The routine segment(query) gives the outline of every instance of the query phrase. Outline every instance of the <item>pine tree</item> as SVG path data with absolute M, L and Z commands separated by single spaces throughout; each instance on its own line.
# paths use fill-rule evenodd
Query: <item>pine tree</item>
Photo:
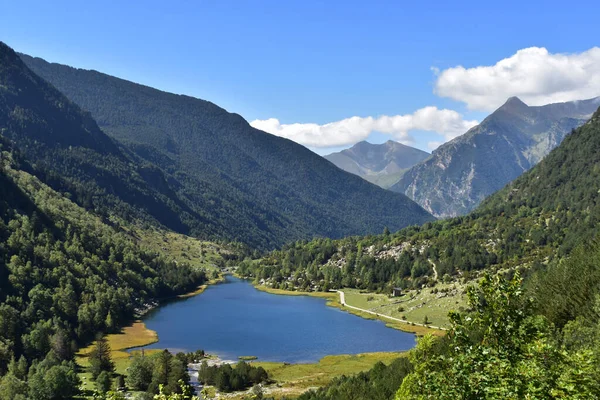
M 110 353 L 110 347 L 105 337 L 99 337 L 96 341 L 94 349 L 90 355 L 90 371 L 94 380 L 104 371 L 111 373 L 113 372 L 115 368 Z
M 105 320 L 105 325 L 109 332 L 111 332 L 115 329 L 115 325 L 111 312 L 109 311 Z

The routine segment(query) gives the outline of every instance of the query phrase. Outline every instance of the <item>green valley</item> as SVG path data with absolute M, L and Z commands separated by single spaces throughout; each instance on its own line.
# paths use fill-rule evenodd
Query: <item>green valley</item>
M 308 1 L 259 4 L 209 2 L 129 4 L 6 4 L 0 17 L 1 38 L 42 59 L 17 52 L 0 40 L 0 400 L 357 400 L 600 399 L 600 96 L 600 49 L 579 39 L 595 37 L 578 29 L 598 13 L 591 5 L 572 22 L 570 11 L 539 7 L 479 4 L 468 11 L 456 5 L 340 4 Z M 545 43 L 549 46 L 506 50 L 522 43 Z M 500 24 L 512 10 L 520 16 L 514 24 Z

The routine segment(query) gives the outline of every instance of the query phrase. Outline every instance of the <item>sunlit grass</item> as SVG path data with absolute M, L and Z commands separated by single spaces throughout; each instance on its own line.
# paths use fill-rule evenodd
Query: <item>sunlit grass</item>
M 335 292 L 308 292 L 290 291 L 270 288 L 266 286 L 254 286 L 259 290 L 272 294 L 298 296 L 302 295 L 327 299 L 327 306 L 335 307 L 363 318 L 373 320 L 377 319 L 383 321 L 391 328 L 415 334 L 421 336 L 428 334 L 443 335 L 444 331 L 409 324 L 412 322 L 422 323 L 423 320 L 407 319 L 409 323 L 395 322 L 388 319 L 342 306 L 339 300 L 339 294 Z M 360 308 L 367 309 L 384 306 L 392 304 L 394 300 L 385 295 L 370 293 L 361 293 L 356 289 L 344 289 L 346 304 Z M 392 316 L 396 318 L 401 318 L 401 315 L 394 313 L 390 310 L 382 309 L 379 314 Z M 447 317 L 436 314 L 435 322 L 442 321 L 447 323 Z M 438 310 L 440 314 L 446 315 L 447 313 L 446 308 Z M 430 321 L 435 326 L 446 326 L 444 325 L 437 325 Z M 374 300 L 366 300 L 372 296 Z M 395 301 L 399 301 L 396 297 Z
M 128 357 L 129 353 L 123 351 L 131 348 L 143 346 L 158 342 L 158 336 L 156 332 L 147 328 L 143 322 L 138 320 L 126 327 L 122 328 L 119 333 L 106 335 L 106 338 L 111 349 L 111 354 L 114 359 Z M 78 356 L 87 358 L 94 348 L 96 342 L 92 342 L 89 346 L 83 348 L 78 352 Z
M 222 260 L 221 254 L 230 253 L 225 247 L 215 243 L 205 241 L 192 237 L 177 233 L 154 228 L 146 229 L 142 229 L 138 227 L 133 227 L 129 229 L 129 233 L 138 239 L 140 244 L 150 250 L 158 252 L 170 258 L 178 263 L 187 263 L 194 267 L 208 271 L 217 269 Z
M 356 289 L 344 289 L 346 303 L 352 306 L 365 309 L 395 318 L 404 319 L 408 322 L 423 323 L 426 317 L 431 325 L 449 328 L 448 312 L 453 311 L 458 311 L 466 306 L 466 297 L 464 293 L 466 285 L 455 283 L 444 284 L 439 283 L 433 288 L 426 287 L 420 290 L 414 290 L 406 291 L 401 297 L 391 297 L 385 294 L 363 293 Z
M 274 362 L 251 362 L 255 366 L 262 366 L 268 373 L 270 378 L 276 381 L 281 387 L 281 393 L 287 396 L 294 395 L 298 395 L 310 388 L 323 386 L 330 382 L 333 378 L 343 375 L 350 375 L 369 370 L 378 362 L 382 362 L 387 365 L 396 359 L 405 355 L 405 353 L 392 353 L 381 352 L 377 353 L 368 353 L 353 355 L 338 355 L 326 356 L 316 363 L 298 364 L 290 364 Z M 272 394 L 277 394 L 277 390 L 272 389 L 276 391 Z

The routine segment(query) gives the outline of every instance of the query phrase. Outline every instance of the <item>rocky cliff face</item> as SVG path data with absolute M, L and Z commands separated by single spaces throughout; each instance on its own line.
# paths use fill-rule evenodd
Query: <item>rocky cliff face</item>
M 391 189 L 406 194 L 436 217 L 448 217 L 462 215 L 474 209 L 484 199 L 532 167 L 560 143 L 571 130 L 583 124 L 600 105 L 600 98 L 534 107 L 530 107 L 515 97 L 511 97 L 507 102 L 478 125 L 463 135 L 439 147 L 430 158 L 411 168 Z
M 421 150 L 395 142 L 390 140 L 382 144 L 373 144 L 363 141 L 356 144 L 351 148 L 325 156 L 325 158 L 340 168 L 363 178 L 384 188 L 388 188 L 397 182 L 408 169 L 430 156 L 430 154 Z

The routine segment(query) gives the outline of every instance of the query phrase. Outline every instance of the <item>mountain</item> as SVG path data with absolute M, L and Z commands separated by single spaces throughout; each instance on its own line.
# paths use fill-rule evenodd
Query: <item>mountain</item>
M 359 176 L 368 181 L 378 185 L 384 188 L 388 188 L 397 182 L 401 178 L 405 171 L 430 156 L 429 154 L 418 149 L 390 140 L 382 144 L 372 144 L 365 141 L 360 142 L 351 147 L 340 152 L 332 153 L 324 157 L 341 169 Z
M 487 199 L 474 211 L 467 215 L 427 223 L 420 227 L 408 227 L 396 233 L 373 236 L 344 238 L 340 240 L 316 239 L 308 243 L 300 242 L 271 253 L 258 263 L 243 264 L 237 272 L 248 277 L 260 277 L 273 286 L 283 288 L 295 287 L 306 290 L 351 287 L 370 290 L 384 290 L 389 293 L 392 287 L 421 288 L 436 281 L 463 283 L 470 278 L 476 277 L 483 271 L 506 270 L 539 266 L 568 255 L 580 244 L 590 241 L 600 234 L 600 108 L 588 122 L 566 136 L 563 142 L 530 170 Z M 310 287 L 310 282 L 318 282 L 315 287 Z
M 12 49 L 0 43 L 0 399 L 53 398 L 72 398 L 79 393 L 78 368 L 72 360 L 76 349 L 94 339 L 98 333 L 116 332 L 142 310 L 164 298 L 191 292 L 207 281 L 207 270 L 225 263 L 218 246 L 202 244 L 197 240 L 156 228 L 161 225 L 181 229 L 179 216 L 186 212 L 160 170 L 124 149 L 100 130 L 94 120 L 52 86 L 29 70 Z M 236 256 L 228 249 L 227 258 Z M 124 219 L 135 221 L 135 226 Z
M 135 236 L 125 233 L 123 226 L 113 222 L 109 223 L 74 203 L 66 196 L 52 189 L 32 173 L 35 169 L 10 141 L 0 135 L 0 375 L 4 375 L 10 362 L 23 357 L 24 371 L 18 379 L 27 380 L 27 364 L 46 358 L 45 365 L 30 370 L 30 383 L 40 378 L 42 386 L 48 382 L 44 374 L 49 367 L 61 365 L 75 372 L 75 365 L 69 362 L 76 347 L 93 339 L 98 332 L 112 332 L 133 319 L 136 310 L 163 297 L 191 291 L 206 280 L 205 272 L 184 262 L 176 263 L 157 249 L 161 246 L 144 250 Z M 28 385 L 20 384 L 17 397 L 2 381 L 3 398 L 72 398 L 68 395 L 26 396 Z M 61 385 L 77 392 L 77 379 Z M 51 350 L 55 351 L 51 358 L 45 357 Z M 83 143 L 94 138 L 79 138 Z M 107 153 L 115 150 L 107 144 Z M 0 86 L 0 91 L 5 91 L 7 86 Z M 6 77 L 4 69 L 0 77 Z M 40 105 L 45 99 L 38 99 Z
M 400 386 L 395 399 L 542 398 L 594 398 L 600 389 L 597 383 L 598 366 L 588 361 L 597 359 L 600 340 L 598 302 L 600 294 L 600 198 L 600 108 L 588 122 L 567 136 L 562 143 L 529 171 L 486 200 L 471 214 L 408 228 L 394 234 L 334 241 L 321 239 L 295 245 L 255 263 L 243 262 L 241 273 L 264 280 L 268 286 L 308 289 L 307 277 L 323 289 L 353 286 L 364 290 L 344 290 L 351 306 L 364 307 L 379 313 L 412 322 L 423 321 L 450 311 L 447 335 L 422 339 L 409 354 L 409 369 L 397 364 L 394 371 L 381 365 L 362 375 L 336 379 L 323 388 L 302 395 L 300 399 L 337 399 L 350 398 L 389 399 L 394 397 L 385 391 L 392 385 Z M 387 295 L 396 286 L 404 287 L 401 297 L 392 299 L 369 291 L 380 290 Z M 469 302 L 462 303 L 465 293 Z
M 34 169 L 36 176 L 56 190 L 67 193 L 80 205 L 108 217 L 113 215 L 162 225 L 177 231 L 186 232 L 188 220 L 202 221 L 175 193 L 173 185 L 157 167 L 122 148 L 99 128 L 89 113 L 83 111 L 55 88 L 28 69 L 12 49 L 0 42 L 0 135 L 12 142 Z
M 559 144 L 570 131 L 585 122 L 600 105 L 600 98 L 534 107 L 530 107 L 514 96 L 478 125 L 463 135 L 437 148 L 430 158 L 410 169 L 391 190 L 406 194 L 434 215 L 440 217 L 463 215 L 474 209 L 485 198 L 498 190 L 536 164 L 555 147 Z
M 97 72 L 77 69 L 21 55 L 25 63 L 37 74 L 49 82 L 82 108 L 89 111 L 102 130 L 122 145 L 134 156 L 157 168 L 157 174 L 164 174 L 164 186 L 171 188 L 195 217 L 182 220 L 192 234 L 238 241 L 263 248 L 274 247 L 293 240 L 311 238 L 315 236 L 337 237 L 381 232 L 386 226 L 393 230 L 433 219 L 430 215 L 404 195 L 383 190 L 337 168 L 326 160 L 294 142 L 254 129 L 239 115 L 230 113 L 210 102 L 186 96 L 167 93 Z

